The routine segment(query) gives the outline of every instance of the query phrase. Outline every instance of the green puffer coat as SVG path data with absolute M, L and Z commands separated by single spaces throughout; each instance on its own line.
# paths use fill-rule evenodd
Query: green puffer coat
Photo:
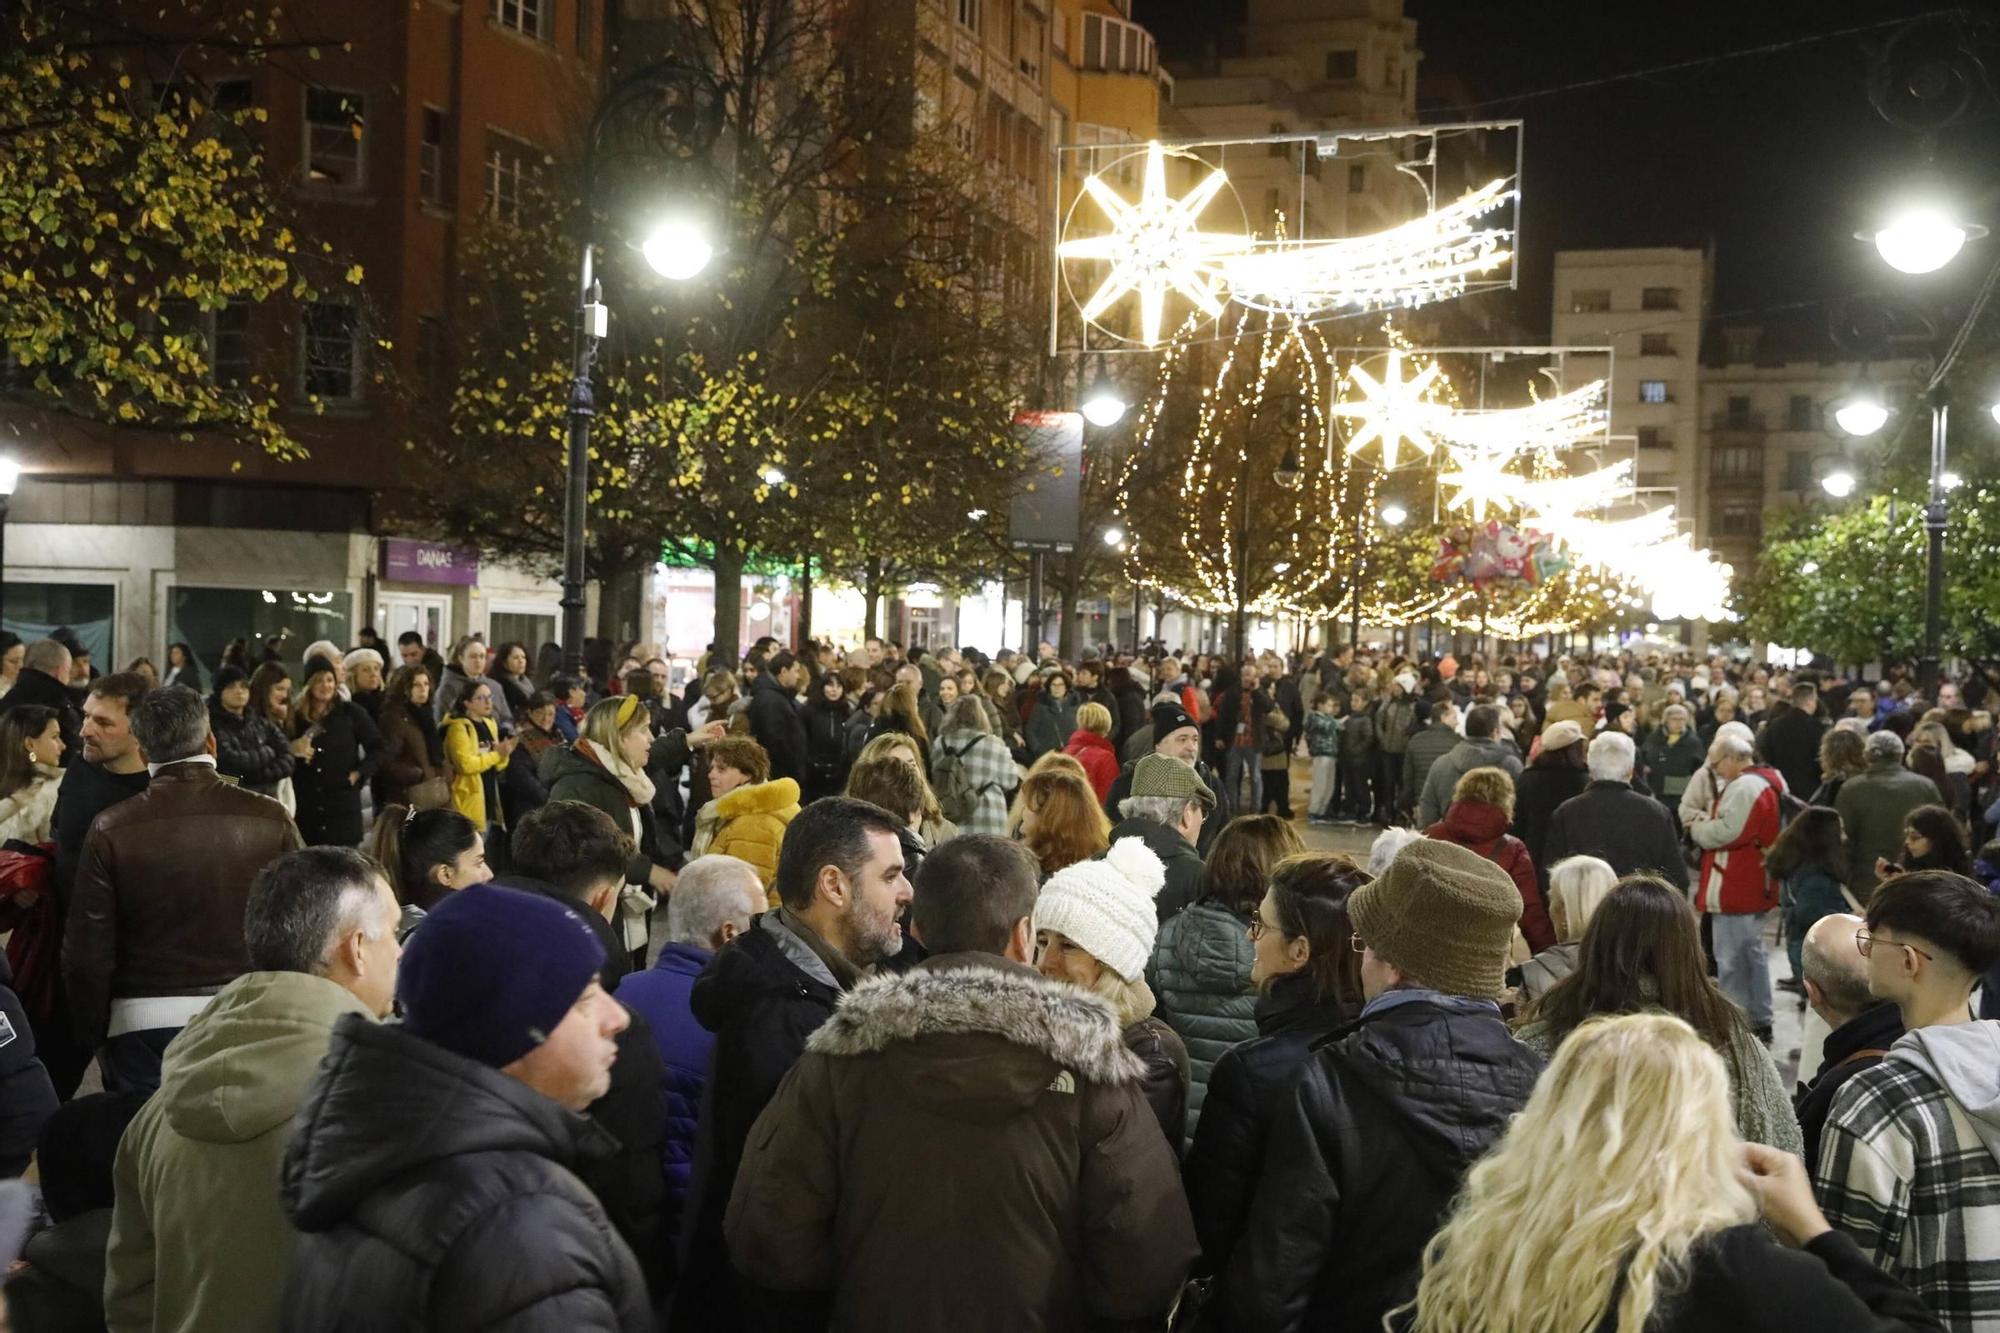
M 1192 1139 L 1211 1072 L 1218 1059 L 1230 1047 L 1256 1036 L 1255 995 L 1250 981 L 1255 951 L 1247 932 L 1248 922 L 1206 897 L 1167 921 L 1160 929 L 1146 978 L 1157 999 L 1156 1014 L 1172 1027 L 1187 1047 L 1192 1073 L 1186 1133 Z

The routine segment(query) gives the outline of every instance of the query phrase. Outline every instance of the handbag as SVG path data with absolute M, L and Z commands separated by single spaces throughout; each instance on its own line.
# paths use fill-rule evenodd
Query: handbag
M 404 802 L 414 810 L 441 809 L 451 807 L 452 797 L 449 782 L 440 774 L 435 774 L 406 789 Z

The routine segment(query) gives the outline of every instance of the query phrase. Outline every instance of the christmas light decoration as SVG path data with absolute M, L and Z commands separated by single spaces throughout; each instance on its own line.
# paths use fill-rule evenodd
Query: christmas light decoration
M 1520 408 L 1473 411 L 1437 404 L 1426 409 L 1427 430 L 1433 435 L 1487 455 L 1510 455 L 1539 450 L 1555 452 L 1602 439 L 1609 419 L 1603 406 L 1607 385 L 1599 379 L 1567 393 Z
M 1331 409 L 1335 417 L 1359 418 L 1362 424 L 1348 437 L 1347 452 L 1356 453 L 1374 443 L 1380 442 L 1384 470 L 1396 467 L 1403 442 L 1407 441 L 1418 454 L 1429 456 L 1437 446 L 1429 427 L 1436 413 L 1423 399 L 1432 392 L 1442 373 L 1436 362 L 1428 362 L 1410 379 L 1403 378 L 1405 353 L 1400 348 L 1389 350 L 1385 374 L 1379 382 L 1359 363 L 1349 368 L 1348 379 L 1360 390 L 1360 401 L 1343 400 Z
M 1081 318 L 1093 322 L 1128 292 L 1139 294 L 1141 321 L 1140 340 L 1148 347 L 1158 344 L 1166 294 L 1176 291 L 1212 318 L 1222 314 L 1222 293 L 1208 267 L 1221 257 L 1250 245 L 1252 237 L 1201 231 L 1196 220 L 1227 182 L 1226 173 L 1216 167 L 1182 198 L 1169 197 L 1166 185 L 1166 149 L 1156 141 L 1146 146 L 1142 193 L 1131 203 L 1119 197 L 1098 173 L 1085 179 L 1084 190 L 1108 219 L 1113 230 L 1101 236 L 1063 240 L 1057 247 L 1058 258 L 1109 261 L 1112 269 L 1081 308 Z
M 1308 316 L 1335 309 L 1362 310 L 1416 306 L 1462 294 L 1470 277 L 1499 268 L 1512 258 L 1507 230 L 1475 228 L 1474 221 L 1516 198 L 1508 180 L 1494 180 L 1451 204 L 1383 232 L 1334 240 L 1281 239 L 1220 257 L 1217 263 L 1233 300 L 1273 311 Z

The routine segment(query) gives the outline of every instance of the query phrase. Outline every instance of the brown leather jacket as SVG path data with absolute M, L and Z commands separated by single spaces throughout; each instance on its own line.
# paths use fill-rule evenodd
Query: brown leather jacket
M 195 994 L 226 984 L 249 969 L 244 936 L 245 907 L 252 880 L 266 865 L 303 844 L 295 824 L 276 800 L 224 783 L 213 767 L 196 761 L 161 767 L 146 790 L 99 815 L 86 840 L 66 923 L 61 965 L 79 1036 L 92 1051 L 105 1040 L 112 998 Z

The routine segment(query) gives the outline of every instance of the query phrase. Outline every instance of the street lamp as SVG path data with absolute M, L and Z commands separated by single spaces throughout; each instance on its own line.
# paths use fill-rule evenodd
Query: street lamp
M 1104 355 L 1098 354 L 1096 374 L 1081 396 L 1080 407 L 1082 414 L 1091 425 L 1101 428 L 1107 428 L 1116 425 L 1128 410 L 1128 403 L 1123 392 L 1108 375 Z
M 1102 539 L 1107 546 L 1116 547 L 1124 540 L 1125 534 L 1122 528 L 1114 524 L 1103 531 Z
M 1391 502 L 1381 509 L 1380 518 L 1383 523 L 1392 528 L 1398 527 L 1407 520 L 1408 516 L 1407 510 L 1399 503 Z
M 1289 490 L 1297 488 L 1302 483 L 1304 470 L 1296 446 L 1288 446 L 1286 451 L 1278 467 L 1273 474 L 1274 480 L 1282 487 Z
M 10 500 L 17 487 L 21 472 L 21 465 L 12 458 L 0 457 L 0 618 L 4 618 L 5 598 L 4 553 L 4 535 Z
M 1852 495 L 1857 485 L 1857 479 L 1851 471 L 1843 468 L 1831 472 L 1822 478 L 1821 486 L 1829 496 L 1838 499 L 1845 499 Z
M 688 216 L 672 216 L 658 221 L 641 244 L 641 252 L 647 263 L 660 277 L 675 281 L 684 281 L 698 275 L 714 257 L 714 247 L 701 223 Z
M 705 156 L 721 133 L 724 110 L 723 93 L 706 70 L 680 61 L 664 61 L 638 68 L 607 90 L 585 133 L 582 162 L 582 224 L 572 378 L 566 412 L 568 430 L 564 508 L 561 642 L 564 673 L 575 680 L 583 676 L 590 423 L 595 414 L 591 369 L 601 342 L 608 334 L 609 313 L 593 271 L 599 158 L 612 122 L 622 116 L 637 116 L 651 142 L 648 158 L 685 165 Z M 658 219 L 638 246 L 648 266 L 665 278 L 683 280 L 700 272 L 712 259 L 715 248 L 692 216 L 673 214 Z
M 1881 430 L 1889 419 L 1890 413 L 1880 389 L 1864 369 L 1859 379 L 1851 389 L 1831 404 L 1831 414 L 1836 426 L 1842 433 L 1852 437 L 1870 436 Z
M 1857 233 L 1857 239 L 1872 240 L 1881 258 L 1893 268 L 1905 274 L 1918 275 L 1935 272 L 1955 258 L 1967 241 L 1987 235 L 1985 226 L 1960 221 L 1943 205 L 1928 202 L 1907 205 L 1894 212 L 1884 226 L 1872 233 Z

